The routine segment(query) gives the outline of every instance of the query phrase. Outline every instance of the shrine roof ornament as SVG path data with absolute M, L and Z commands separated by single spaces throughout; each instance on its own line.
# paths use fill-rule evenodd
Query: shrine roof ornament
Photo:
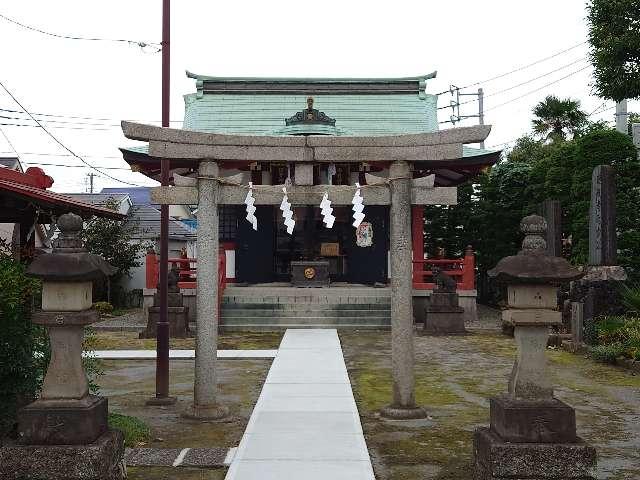
M 326 125 L 335 126 L 336 120 L 330 117 L 323 112 L 313 108 L 314 102 L 313 97 L 309 96 L 307 99 L 307 108 L 297 113 L 285 120 L 286 126 L 290 126 L 302 124 Z

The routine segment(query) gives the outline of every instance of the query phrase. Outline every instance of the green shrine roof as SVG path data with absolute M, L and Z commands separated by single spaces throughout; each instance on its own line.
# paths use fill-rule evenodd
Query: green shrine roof
M 340 135 L 371 136 L 431 132 L 438 130 L 437 113 L 437 96 L 425 93 L 427 79 L 435 78 L 435 73 L 418 77 L 358 79 L 246 78 L 221 78 L 197 75 L 187 72 L 188 76 L 196 80 L 197 92 L 185 95 L 185 115 L 183 128 L 206 132 L 260 135 L 281 135 L 305 133 L 305 128 L 285 129 L 285 119 L 304 108 L 308 95 L 314 98 L 316 108 L 336 120 L 335 129 L 327 129 L 327 134 Z

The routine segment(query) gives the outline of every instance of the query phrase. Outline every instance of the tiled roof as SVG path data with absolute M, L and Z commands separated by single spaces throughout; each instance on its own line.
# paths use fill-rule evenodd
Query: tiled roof
M 16 157 L 3 157 L 1 158 L 0 159 L 0 166 L 8 168 L 15 170 L 22 171 L 21 165 L 19 159 Z
M 419 95 L 418 92 L 398 94 L 313 94 L 315 99 L 314 107 L 335 119 L 338 132 L 344 135 L 386 135 L 431 132 L 438 130 L 436 110 L 438 98 L 434 95 Z M 208 132 L 266 135 L 279 135 L 285 125 L 285 119 L 305 108 L 307 94 L 203 94 L 200 99 L 196 93 L 185 95 L 185 110 L 184 129 Z
M 129 218 L 131 222 L 137 222 L 140 234 L 135 238 L 156 240 L 160 238 L 160 211 L 153 207 L 142 205 L 134 205 L 129 212 Z M 189 227 L 180 220 L 169 219 L 169 238 L 181 240 L 196 240 L 196 230 Z
M 150 187 L 113 187 L 111 188 L 103 188 L 100 193 L 103 194 L 108 194 L 112 195 L 117 194 L 124 194 L 129 196 L 133 205 L 152 205 L 150 195 Z
M 115 194 L 107 193 L 68 193 L 67 196 L 95 205 L 106 205 L 110 199 L 111 199 L 119 203 L 125 200 L 129 196 L 124 193 L 113 193 Z
M 31 167 L 24 173 L 0 167 L 0 196 L 7 194 L 29 202 L 58 215 L 71 211 L 86 218 L 92 215 L 117 219 L 122 219 L 123 215 L 115 211 L 97 206 L 78 200 L 66 195 L 47 190 L 53 183 L 53 179 L 45 174 L 43 170 L 37 167 Z

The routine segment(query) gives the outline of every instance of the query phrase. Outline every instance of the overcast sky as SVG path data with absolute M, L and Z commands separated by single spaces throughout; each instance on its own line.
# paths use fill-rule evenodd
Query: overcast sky
M 195 90 L 194 81 L 186 78 L 184 71 L 220 76 L 381 77 L 410 76 L 438 71 L 437 79 L 427 82 L 428 93 L 446 91 L 451 83 L 460 86 L 483 82 L 465 91 L 472 92 L 483 86 L 485 93 L 486 123 L 494 125 L 486 146 L 502 146 L 530 130 L 531 108 L 548 94 L 578 98 L 587 113 L 604 109 L 591 118 L 614 121 L 614 104 L 591 95 L 592 70 L 586 59 L 586 43 L 552 59 L 494 81 L 485 80 L 560 52 L 586 41 L 585 1 L 579 0 L 498 1 L 396 1 L 325 0 L 321 2 L 285 1 L 234 1 L 174 0 L 172 7 L 171 68 L 171 119 L 179 121 L 183 118 L 183 95 Z M 144 176 L 128 171 L 117 147 L 132 144 L 123 137 L 117 123 L 123 118 L 149 122 L 161 120 L 161 54 L 124 43 L 79 41 L 54 38 L 25 29 L 0 19 L 0 81 L 33 113 L 55 115 L 38 117 L 63 143 L 95 166 L 123 168 L 103 171 L 119 179 L 142 185 L 155 184 Z M 42 0 L 0 1 L 0 14 L 56 34 L 161 42 L 161 0 L 58 1 Z M 82 165 L 37 127 L 0 125 L 27 166 L 43 163 Z M 54 191 L 85 192 L 88 168 L 41 167 L 55 178 Z M 33 125 L 23 114 L 1 111 L 1 123 Z M 0 91 L 0 109 L 20 110 L 7 94 Z M 122 185 L 103 176 L 95 179 L 96 188 Z M 462 114 L 477 114 L 477 103 L 462 106 Z M 0 152 L 11 152 L 11 147 L 0 134 Z M 439 105 L 448 105 L 451 96 L 441 95 Z M 450 111 L 441 109 L 440 121 L 447 121 Z M 468 119 L 462 125 L 475 124 L 476 119 Z M 638 109 L 638 103 L 630 103 L 630 110 Z M 67 117 L 89 117 L 97 120 Z

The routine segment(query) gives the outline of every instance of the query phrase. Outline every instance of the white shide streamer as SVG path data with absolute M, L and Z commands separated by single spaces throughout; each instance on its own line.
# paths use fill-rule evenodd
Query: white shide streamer
M 355 183 L 356 191 L 352 200 L 353 208 L 352 206 L 354 220 L 353 225 L 354 227 L 358 228 L 366 216 L 363 212 L 364 208 L 364 200 L 360 192 L 360 183 Z
M 282 189 L 284 194 L 280 207 L 284 219 L 284 223 L 287 228 L 286 232 L 290 235 L 292 234 L 295 225 L 295 221 L 293 219 L 293 212 L 291 209 L 291 205 L 288 201 L 287 190 L 286 192 L 286 187 Z
M 322 200 L 320 204 L 321 212 L 323 216 L 323 222 L 327 228 L 332 229 L 336 217 L 332 215 L 333 209 L 331 206 L 331 202 L 328 198 L 328 192 L 325 192 Z
M 254 206 L 255 200 L 253 196 L 252 188 L 253 188 L 252 182 L 249 182 L 249 190 L 247 194 L 244 202 L 246 205 L 246 213 L 247 211 L 246 220 L 252 224 L 254 230 L 257 231 L 257 218 L 255 217 L 256 207 Z

